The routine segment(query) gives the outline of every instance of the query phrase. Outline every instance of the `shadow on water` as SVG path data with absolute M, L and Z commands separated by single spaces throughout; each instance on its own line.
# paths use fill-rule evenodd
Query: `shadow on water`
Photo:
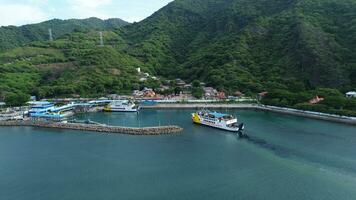
M 328 161 L 328 158 L 322 156 L 317 154 L 315 154 L 312 152 L 306 152 L 300 151 L 274 144 L 269 143 L 265 140 L 254 136 L 250 136 L 245 134 L 240 134 L 237 136 L 240 140 L 244 140 L 251 144 L 255 145 L 266 150 L 270 151 L 276 155 L 283 158 L 297 160 L 304 162 L 313 163 L 320 167 L 325 167 L 333 169 L 335 169 L 340 172 L 341 171 L 354 174 L 356 177 L 356 168 L 355 168 L 347 162 L 340 160 L 336 162 L 334 162 Z

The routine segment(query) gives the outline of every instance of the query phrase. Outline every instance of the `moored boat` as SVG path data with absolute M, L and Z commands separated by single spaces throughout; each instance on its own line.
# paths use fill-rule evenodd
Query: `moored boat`
M 244 124 L 242 123 L 238 123 L 238 122 L 237 118 L 231 115 L 215 112 L 204 110 L 203 110 L 193 113 L 192 114 L 192 119 L 194 123 L 208 126 L 225 130 L 235 132 L 241 132 L 244 128 Z
M 134 102 L 127 100 L 114 100 L 116 101 L 112 101 L 111 103 L 104 107 L 104 111 L 107 112 L 138 112 L 140 108 L 140 107 L 135 104 Z

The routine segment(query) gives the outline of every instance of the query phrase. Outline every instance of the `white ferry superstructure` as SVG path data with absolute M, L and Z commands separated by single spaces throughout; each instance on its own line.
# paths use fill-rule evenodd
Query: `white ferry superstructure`
M 108 104 L 109 105 L 105 106 L 104 111 L 107 112 L 138 112 L 140 108 L 139 106 L 138 106 L 133 102 L 129 100 L 115 100 Z

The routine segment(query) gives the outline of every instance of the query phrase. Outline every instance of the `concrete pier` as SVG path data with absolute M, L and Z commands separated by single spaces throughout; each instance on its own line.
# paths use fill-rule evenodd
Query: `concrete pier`
M 116 126 L 107 126 L 87 124 L 69 123 L 50 123 L 41 121 L 37 121 L 25 120 L 27 121 L 19 120 L 14 120 L 10 121 L 0 121 L 0 126 L 19 126 L 38 127 L 43 128 L 62 129 L 77 130 L 84 131 L 88 131 L 104 133 L 115 133 L 119 134 L 140 135 L 157 135 L 172 134 L 182 132 L 183 128 L 176 126 L 168 126 L 152 127 L 136 128 Z

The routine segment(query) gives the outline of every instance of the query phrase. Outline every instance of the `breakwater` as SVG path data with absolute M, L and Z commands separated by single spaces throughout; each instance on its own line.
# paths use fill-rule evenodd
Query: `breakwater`
M 140 135 L 157 135 L 172 134 L 182 132 L 183 128 L 176 126 L 170 126 L 150 127 L 136 128 L 116 126 L 96 125 L 91 124 L 71 123 L 50 123 L 42 121 L 20 120 L 14 120 L 10 121 L 0 121 L 0 126 L 20 126 L 37 127 L 41 128 L 64 129 L 75 130 L 96 132 L 105 133 L 115 133 L 119 134 Z

